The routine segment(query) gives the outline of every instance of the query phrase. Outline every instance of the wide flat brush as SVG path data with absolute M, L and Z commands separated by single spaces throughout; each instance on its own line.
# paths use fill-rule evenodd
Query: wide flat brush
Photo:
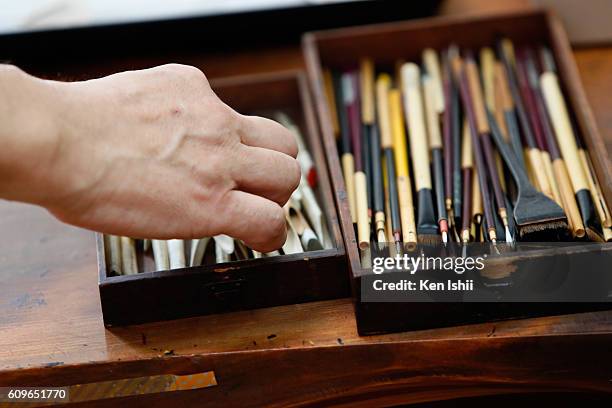
M 389 107 L 391 123 L 393 146 L 396 167 L 397 185 L 402 233 L 402 241 L 406 244 L 415 245 L 417 241 L 411 180 L 410 181 L 406 144 L 406 135 L 402 112 L 401 92 L 397 89 L 391 89 L 389 92 Z
M 423 102 L 420 87 L 420 69 L 415 63 L 405 63 L 401 69 L 405 115 L 409 130 L 410 150 L 412 161 L 412 165 L 418 199 L 417 241 L 431 245 L 441 241 L 441 237 L 438 233 L 438 227 L 434 211 L 431 177 L 429 163 L 429 156 Z
M 438 112 L 436 110 L 436 97 L 434 83 L 432 79 L 428 74 L 423 77 L 423 90 L 425 102 L 425 109 L 427 121 L 427 127 L 429 147 L 431 153 L 436 207 L 438 225 L 441 233 L 443 242 L 447 244 L 449 228 L 445 202 L 444 177 L 442 150 L 442 140 L 440 132 L 440 125 Z
M 576 142 L 576 138 L 573 131 L 567 109 L 556 75 L 552 72 L 548 71 L 543 73 L 540 77 L 540 83 L 547 109 L 549 117 L 552 123 L 561 154 L 566 164 L 583 222 L 586 228 L 594 230 L 598 228 L 596 220 L 595 211 L 586 176 L 579 157 Z
M 568 228 L 566 215 L 561 207 L 544 194 L 536 190 L 530 181 L 525 171 L 516 158 L 515 153 L 505 142 L 494 117 L 489 113 L 489 117 L 493 138 L 516 183 L 518 193 L 514 208 L 514 217 L 521 239 L 530 241 L 545 242 L 553 238 L 558 238 L 564 236 Z
M 395 159 L 394 155 L 390 113 L 389 108 L 389 92 L 391 84 L 391 79 L 388 74 L 380 74 L 376 82 L 376 95 L 377 115 L 382 148 L 384 156 L 384 178 L 388 193 L 388 204 L 387 219 L 390 219 L 391 229 L 387 228 L 387 236 L 392 236 L 395 243 L 398 244 L 401 240 L 402 235 L 398 195 L 398 191 L 396 183 Z

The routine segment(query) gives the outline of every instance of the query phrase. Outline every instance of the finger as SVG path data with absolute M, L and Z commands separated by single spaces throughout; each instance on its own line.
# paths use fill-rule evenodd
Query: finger
M 298 150 L 295 135 L 278 123 L 272 120 L 266 118 L 255 116 L 246 116 L 242 115 L 243 120 L 241 126 L 241 142 L 249 146 L 265 148 L 284 153 L 295 158 Z
M 237 189 L 264 197 L 277 203 L 281 206 L 285 204 L 299 183 L 301 171 L 297 160 L 285 154 L 276 151 L 258 147 L 243 146 L 244 150 L 243 159 L 235 162 L 232 176 L 237 185 Z
M 237 190 L 232 190 L 225 195 L 221 201 L 220 217 L 216 219 L 219 223 L 219 233 L 225 234 L 244 241 L 246 245 L 255 250 L 262 252 L 268 252 L 278 249 L 284 244 L 287 232 L 284 211 L 279 205 L 265 198 L 249 193 Z

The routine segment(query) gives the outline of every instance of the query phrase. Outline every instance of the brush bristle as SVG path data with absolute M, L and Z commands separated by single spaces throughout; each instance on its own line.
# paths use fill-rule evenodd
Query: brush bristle
M 554 221 L 547 221 L 541 222 L 522 225 L 518 225 L 519 234 L 522 240 L 529 237 L 527 236 L 536 235 L 540 236 L 543 233 L 551 232 L 555 232 L 555 234 L 564 233 L 568 231 L 568 225 L 566 220 L 561 219 Z

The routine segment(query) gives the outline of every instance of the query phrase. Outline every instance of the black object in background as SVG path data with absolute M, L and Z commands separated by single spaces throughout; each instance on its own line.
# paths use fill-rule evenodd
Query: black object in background
M 207 51 L 230 51 L 256 46 L 298 44 L 302 33 L 307 31 L 380 22 L 395 21 L 427 16 L 435 13 L 439 0 L 413 1 L 386 0 L 369 0 L 365 1 L 351 1 L 329 4 L 315 4 L 297 7 L 163 20 L 72 28 L 46 30 L 0 35 L 0 61 L 9 62 L 22 66 L 34 66 L 38 63 L 61 59 L 65 62 L 72 60 L 95 59 L 110 53 L 115 57 L 124 55 L 132 57 L 190 50 Z

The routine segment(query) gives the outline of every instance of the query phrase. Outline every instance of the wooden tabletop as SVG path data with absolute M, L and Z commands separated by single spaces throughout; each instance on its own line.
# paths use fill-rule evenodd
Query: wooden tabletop
M 176 405 L 176 401 L 246 406 L 300 406 L 317 403 L 368 407 L 374 401 L 385 405 L 518 391 L 612 391 L 612 372 L 600 361 L 612 361 L 612 311 L 512 321 L 360 338 L 357 334 L 351 301 L 347 299 L 266 309 L 105 330 L 102 321 L 97 279 L 94 233 L 64 225 L 38 207 L 0 201 L 0 385 L 66 385 L 164 373 L 184 374 L 214 370 L 217 386 L 199 390 L 141 396 L 142 407 L 154 401 L 160 406 Z M 612 147 L 612 47 L 575 50 L 575 55 L 598 126 L 607 141 L 608 153 Z M 254 70 L 276 70 L 278 56 L 283 55 L 283 68 L 302 66 L 301 53 L 294 47 L 258 53 L 259 62 Z M 216 55 L 198 62 L 211 78 L 235 73 L 227 70 L 228 63 L 218 64 Z M 244 54 L 234 57 L 238 67 L 255 56 Z

